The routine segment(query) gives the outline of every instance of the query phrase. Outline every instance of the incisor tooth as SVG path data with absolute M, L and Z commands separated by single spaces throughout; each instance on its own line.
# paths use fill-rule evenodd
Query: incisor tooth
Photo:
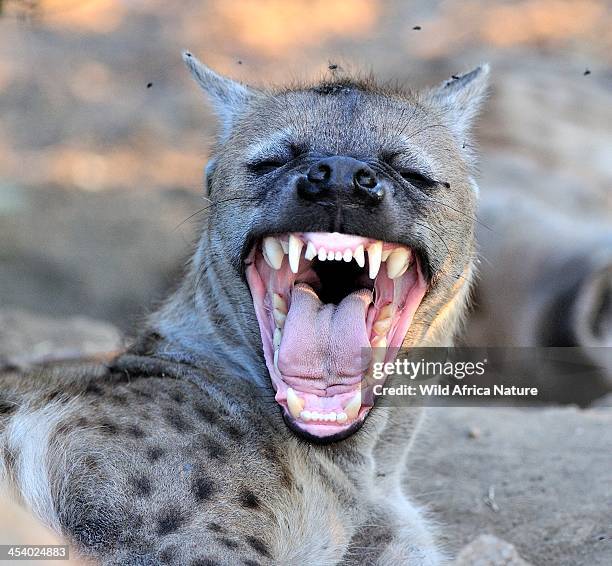
M 352 250 L 348 249 L 344 250 L 343 259 L 345 262 L 349 262 L 352 261 L 353 255 Z
M 391 326 L 392 320 L 390 317 L 385 319 L 379 320 L 373 325 L 374 332 L 378 335 L 382 336 L 387 334 Z
M 266 261 L 272 268 L 277 270 L 281 267 L 284 254 L 282 247 L 277 238 L 271 237 L 266 237 L 263 241 L 263 254 Z
M 327 253 L 325 249 L 321 247 L 318 251 L 318 257 L 319 261 L 325 261 L 327 256 Z
M 305 259 L 310 261 L 311 260 L 315 257 L 317 256 L 317 251 L 314 245 L 312 242 L 308 242 L 305 254 Z
M 297 237 L 290 233 L 289 240 L 289 249 L 288 253 L 289 257 L 289 262 L 291 270 L 294 274 L 298 272 L 300 257 L 302 248 L 304 244 L 301 239 Z
M 353 253 L 353 256 L 358 266 L 363 268 L 365 265 L 365 260 L 364 247 L 363 245 L 359 245 L 355 250 Z
M 338 251 L 335 254 L 335 260 L 337 261 L 341 261 L 343 257 L 343 256 L 342 252 Z
M 370 279 L 375 279 L 379 271 L 381 263 L 382 257 L 382 242 L 379 241 L 372 244 L 368 247 L 369 275 Z
M 344 410 L 349 420 L 354 420 L 357 416 L 359 412 L 361 405 L 361 391 L 357 391 L 354 396 L 344 409 Z
M 284 254 L 288 254 L 289 247 L 288 245 L 288 241 L 283 240 L 279 240 L 284 253 Z
M 341 424 L 345 423 L 348 419 L 346 413 L 342 412 L 337 414 L 337 418 L 336 421 Z
M 311 419 L 311 413 L 308 411 L 302 411 L 300 415 L 301 418 L 306 422 L 310 421 Z
M 275 349 L 278 349 L 280 346 L 282 338 L 282 332 L 280 328 L 275 328 L 273 338 L 273 345 Z
M 410 254 L 408 250 L 404 248 L 396 248 L 389 256 L 386 263 L 387 267 L 387 274 L 390 279 L 394 279 L 400 276 L 406 269 L 410 258 Z
M 273 317 L 275 321 L 277 327 L 282 329 L 284 326 L 285 321 L 286 317 L 286 314 L 282 312 L 277 309 L 274 309 L 273 313 Z
M 287 312 L 287 307 L 286 303 L 284 299 L 280 294 L 274 293 L 273 296 L 273 307 L 281 312 L 286 314 Z
M 329 251 L 327 254 L 327 260 L 333 261 L 335 258 L 335 253 L 333 251 Z
M 287 403 L 290 414 L 295 418 L 298 418 L 303 409 L 304 405 L 304 400 L 300 399 L 292 388 L 287 388 Z

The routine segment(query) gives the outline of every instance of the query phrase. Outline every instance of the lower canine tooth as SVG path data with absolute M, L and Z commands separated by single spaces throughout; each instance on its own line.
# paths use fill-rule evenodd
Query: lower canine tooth
M 297 418 L 300 416 L 304 406 L 304 400 L 300 399 L 292 388 L 287 388 L 287 403 L 290 414 L 295 418 Z
M 266 261 L 272 268 L 276 270 L 280 269 L 284 255 L 283 249 L 278 239 L 274 237 L 266 237 L 263 241 L 263 254 Z
M 358 391 L 344 409 L 344 410 L 349 420 L 354 420 L 357 416 L 361 407 L 361 391 Z
M 370 279 L 375 279 L 379 271 L 382 259 L 382 242 L 378 241 L 368 247 L 369 273 Z
M 304 244 L 301 239 L 297 237 L 290 233 L 289 238 L 288 252 L 289 258 L 289 262 L 291 270 L 294 274 L 298 272 L 300 257 L 302 248 Z
M 387 274 L 390 279 L 395 279 L 405 272 L 410 259 L 410 255 L 409 251 L 403 248 L 396 248 L 389 256 L 386 263 L 387 267 Z

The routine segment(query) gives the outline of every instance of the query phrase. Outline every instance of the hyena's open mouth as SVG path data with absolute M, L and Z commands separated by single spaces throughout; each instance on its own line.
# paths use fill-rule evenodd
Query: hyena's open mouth
M 402 343 L 427 287 L 417 255 L 406 246 L 341 233 L 292 233 L 266 237 L 255 245 L 247 260 L 247 275 L 261 332 L 266 362 L 276 391 L 276 399 L 283 409 L 289 425 L 312 438 L 339 439 L 358 429 L 374 403 L 368 379 L 373 363 L 392 359 Z

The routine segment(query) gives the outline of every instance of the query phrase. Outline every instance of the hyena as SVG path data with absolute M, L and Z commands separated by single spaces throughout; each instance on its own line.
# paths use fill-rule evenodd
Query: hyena
M 184 61 L 220 115 L 220 130 L 206 172 L 208 204 L 193 262 L 175 293 L 153 316 L 134 347 L 107 365 L 54 366 L 28 376 L 2 376 L 0 435 L 4 477 L 37 516 L 71 542 L 78 551 L 105 564 L 346 564 L 438 564 L 442 558 L 425 519 L 404 493 L 406 457 L 419 421 L 418 409 L 374 407 L 375 400 L 360 390 L 370 360 L 363 349 L 389 361 L 395 346 L 449 345 L 463 314 L 474 269 L 473 219 L 476 197 L 469 127 L 486 92 L 487 65 L 420 93 L 377 84 L 373 79 L 343 78 L 279 90 L 254 89 L 220 76 L 185 52 Z

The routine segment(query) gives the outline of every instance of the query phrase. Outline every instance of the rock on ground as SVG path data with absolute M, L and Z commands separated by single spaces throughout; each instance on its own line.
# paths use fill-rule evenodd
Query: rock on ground
M 439 524 L 439 535 L 452 555 L 481 534 L 492 534 L 515 546 L 520 556 L 532 564 L 563 566 L 609 566 L 612 562 L 612 410 L 605 408 L 581 410 L 574 407 L 529 409 L 493 407 L 429 408 L 410 463 L 411 471 L 408 490 L 430 510 L 432 519 Z M 469 432 L 476 429 L 481 432 L 476 437 Z
M 122 346 L 122 338 L 120 332 L 110 324 L 85 317 L 73 317 L 61 319 L 47 317 L 16 309 L 0 309 L 0 369 L 8 367 L 26 369 L 35 364 L 61 360 L 114 355 Z
M 461 550 L 456 559 L 455 566 L 528 566 L 530 565 L 519 556 L 514 546 L 491 535 L 481 535 L 476 539 Z

